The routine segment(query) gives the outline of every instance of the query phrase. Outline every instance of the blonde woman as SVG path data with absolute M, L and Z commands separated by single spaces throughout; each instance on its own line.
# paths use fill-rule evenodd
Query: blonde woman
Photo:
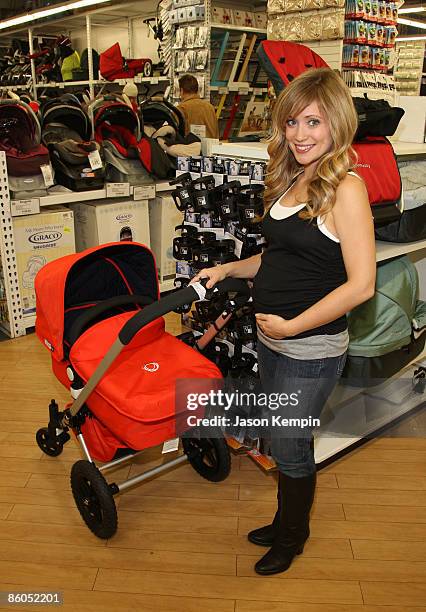
M 209 277 L 208 287 L 227 277 L 254 278 L 254 301 L 258 330 L 258 356 L 261 382 L 266 392 L 297 392 L 298 401 L 281 409 L 280 414 L 287 418 L 318 418 L 324 405 L 344 367 L 348 342 L 346 313 L 374 295 L 375 284 L 375 248 L 372 216 L 364 183 L 351 169 L 356 161 L 351 145 L 357 126 L 357 117 L 348 88 L 338 74 L 326 67 L 307 71 L 295 79 L 279 96 L 273 112 L 273 128 L 268 150 L 270 158 L 267 172 L 263 229 L 267 245 L 262 255 L 204 270 L 197 277 Z M 271 431 L 272 454 L 279 468 L 278 507 L 272 523 L 248 533 L 251 543 L 271 548 L 255 565 L 256 572 L 265 576 L 287 570 L 296 554 L 300 554 L 309 535 L 309 516 L 314 497 L 316 474 L 311 428 L 288 433 Z

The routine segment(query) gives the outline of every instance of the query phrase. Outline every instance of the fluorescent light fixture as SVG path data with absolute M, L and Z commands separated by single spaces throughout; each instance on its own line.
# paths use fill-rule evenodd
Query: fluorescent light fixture
M 399 23 L 413 27 L 421 29 L 426 29 L 426 23 L 421 21 L 406 19 L 402 18 L 398 18 L 397 21 Z
M 58 14 L 71 10 L 89 7 L 95 5 L 112 1 L 110 0 L 76 0 L 76 1 L 42 10 L 22 15 L 0 22 L 0 30 L 1 30 L 28 23 Z
M 397 37 L 396 41 L 397 43 L 400 42 L 411 41 L 426 40 L 426 35 L 424 36 L 421 35 L 417 36 L 409 36 Z
M 418 13 L 422 12 L 426 10 L 426 7 L 420 6 L 418 7 L 412 7 L 402 8 L 398 9 L 398 14 Z

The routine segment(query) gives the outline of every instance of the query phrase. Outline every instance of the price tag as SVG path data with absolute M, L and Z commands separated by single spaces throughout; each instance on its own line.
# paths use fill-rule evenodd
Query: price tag
M 125 86 L 126 84 L 126 80 L 124 79 L 120 79 L 119 78 L 118 83 L 121 86 Z
M 163 445 L 162 454 L 177 451 L 179 447 L 179 438 L 177 438 L 170 440 L 166 441 Z
M 156 195 L 155 185 L 143 185 L 141 186 L 135 186 L 133 194 L 134 196 L 134 200 L 145 200 L 154 199 Z
M 60 89 L 64 89 L 65 88 L 65 84 L 63 83 L 57 83 L 57 84 Z
M 130 185 L 127 183 L 107 183 L 106 186 L 107 198 L 122 197 L 128 197 L 130 194 Z
M 93 170 L 101 169 L 103 164 L 102 165 L 102 160 L 100 156 L 100 154 L 98 150 L 97 150 L 90 152 L 88 155 L 89 162 L 92 169 Z
M 243 245 L 243 242 L 240 240 L 234 237 L 235 246 L 235 250 L 234 251 L 236 256 L 240 259 Z
M 220 95 L 221 94 L 227 94 L 228 92 L 228 88 L 226 87 L 219 87 L 218 91 Z
M 36 214 L 40 212 L 40 201 L 37 197 L 33 199 L 21 200 L 11 200 L 11 212 L 12 216 L 21 216 L 25 215 Z
M 200 138 L 205 138 L 206 136 L 206 127 L 205 125 L 191 124 L 190 126 L 190 130 L 192 133 Z
M 135 84 L 143 82 L 142 81 L 142 77 L 140 75 L 136 75 L 134 78 L 134 82 Z
M 54 185 L 53 171 L 51 165 L 49 164 L 45 164 L 40 166 L 40 169 L 42 173 L 45 185 L 47 187 Z
M 263 93 L 262 90 L 262 88 L 254 88 L 253 91 L 253 93 L 255 96 L 260 95 Z
M 155 85 L 159 83 L 158 77 L 151 77 L 150 80 L 151 84 Z

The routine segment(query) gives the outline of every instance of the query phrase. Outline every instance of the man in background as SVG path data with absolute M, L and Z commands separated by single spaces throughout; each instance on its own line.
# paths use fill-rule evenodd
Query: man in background
M 199 95 L 198 81 L 194 76 L 187 74 L 179 78 L 179 83 L 181 103 L 177 106 L 184 116 L 185 120 L 186 135 L 191 129 L 191 125 L 204 125 L 206 129 L 206 138 L 219 138 L 218 122 L 216 116 L 215 110 L 211 103 L 204 99 L 201 99 Z

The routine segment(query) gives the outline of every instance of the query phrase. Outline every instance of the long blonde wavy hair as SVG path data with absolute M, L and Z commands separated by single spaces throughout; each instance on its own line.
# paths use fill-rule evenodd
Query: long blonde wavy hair
M 303 167 L 298 164 L 291 151 L 285 137 L 287 119 L 297 117 L 307 106 L 316 101 L 324 117 L 328 118 L 332 141 L 332 149 L 320 158 L 313 178 L 307 186 L 308 199 L 305 209 L 299 213 L 300 218 L 311 219 L 319 215 L 324 216 L 331 210 L 335 202 L 337 187 L 355 162 L 356 156 L 351 146 L 357 127 L 357 116 L 349 90 L 339 75 L 330 68 L 308 69 L 288 85 L 279 96 L 274 107 L 272 117 L 272 133 L 268 143 L 269 162 L 265 181 L 266 188 L 264 199 L 266 213 L 272 205 L 285 191 L 294 177 Z

